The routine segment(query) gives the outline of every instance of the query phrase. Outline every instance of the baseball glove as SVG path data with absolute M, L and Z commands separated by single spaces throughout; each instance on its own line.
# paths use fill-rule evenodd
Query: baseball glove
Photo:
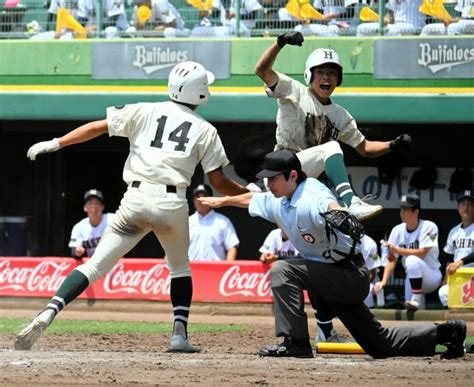
M 347 211 L 337 210 L 334 209 L 320 214 L 325 218 L 326 222 L 326 226 L 331 232 L 335 233 L 334 230 L 338 230 L 344 234 L 349 236 L 355 241 L 359 242 L 364 234 L 364 227 L 356 217 L 348 213 Z

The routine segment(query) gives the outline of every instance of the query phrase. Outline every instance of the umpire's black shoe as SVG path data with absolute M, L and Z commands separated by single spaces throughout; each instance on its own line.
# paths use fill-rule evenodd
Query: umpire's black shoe
M 465 347 L 464 342 L 466 338 L 466 323 L 462 320 L 451 320 L 446 323 L 451 327 L 453 331 L 452 336 L 452 340 L 444 345 L 446 345 L 447 349 L 445 352 L 441 354 L 441 359 L 450 359 L 459 358 L 464 356 L 466 351 Z
M 307 339 L 293 339 L 290 337 L 286 337 L 283 343 L 276 345 L 269 346 L 259 349 L 258 355 L 268 357 L 285 357 L 308 358 L 312 358 L 313 354 L 309 338 Z

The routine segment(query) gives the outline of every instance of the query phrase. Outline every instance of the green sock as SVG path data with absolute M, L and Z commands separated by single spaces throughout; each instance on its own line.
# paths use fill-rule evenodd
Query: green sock
M 348 177 L 342 154 L 334 154 L 327 159 L 325 163 L 325 171 L 327 176 L 330 181 L 334 186 L 337 194 L 343 201 L 347 206 L 350 206 L 352 198 L 354 195 Z
M 87 278 L 84 274 L 77 270 L 73 270 L 65 279 L 56 293 L 56 296 L 64 300 L 66 305 L 72 301 L 76 298 L 89 286 L 89 282 Z

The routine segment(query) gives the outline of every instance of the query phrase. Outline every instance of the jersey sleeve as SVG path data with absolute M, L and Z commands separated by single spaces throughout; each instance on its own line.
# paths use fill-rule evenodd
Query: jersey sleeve
M 110 107 L 107 108 L 107 121 L 109 136 L 130 137 L 130 132 L 135 124 L 139 120 L 141 104 L 133 104 L 129 105 Z
M 226 166 L 229 162 L 220 138 L 215 128 L 211 127 L 206 133 L 202 140 L 203 144 L 202 148 L 204 151 L 200 158 L 202 167 L 205 174 L 206 174 L 221 167 Z
M 455 253 L 454 242 L 454 238 L 455 228 L 454 228 L 449 232 L 448 237 L 446 243 L 446 244 L 443 249 L 445 253 L 452 255 L 456 254 Z
M 401 231 L 399 227 L 397 226 L 395 226 L 392 230 L 387 241 L 393 245 L 398 247 L 400 243 L 400 233 Z M 395 257 L 398 257 L 399 255 L 394 253 Z
M 370 270 L 374 269 L 380 266 L 380 262 L 376 244 L 370 236 L 365 235 L 363 238 L 363 243 L 361 243 L 361 252 L 363 256 L 366 263 L 367 268 Z
M 255 193 L 252 198 L 249 205 L 248 209 L 250 216 L 256 217 L 260 217 L 274 223 L 277 223 L 275 219 L 276 201 L 271 192 L 266 192 L 264 193 Z
M 260 253 L 266 253 L 270 252 L 271 253 L 275 253 L 276 249 L 275 250 L 275 245 L 274 230 L 268 234 L 259 250 Z
M 342 142 L 354 148 L 356 147 L 365 140 L 365 138 L 358 128 L 355 119 L 345 109 L 341 108 L 343 111 L 342 116 L 343 114 L 341 129 L 341 134 L 338 139 Z
M 77 247 L 82 246 L 83 240 L 83 238 L 81 234 L 79 228 L 80 230 L 79 224 L 76 224 L 73 228 L 71 232 L 70 240 L 68 246 L 68 247 L 72 248 L 76 248 Z
M 301 94 L 300 90 L 306 88 L 301 83 L 289 77 L 284 74 L 277 72 L 278 78 L 278 82 L 273 90 L 266 86 L 265 90 L 268 97 L 273 98 L 283 99 L 292 98 L 299 100 Z
M 439 246 L 438 245 L 438 228 L 434 223 L 430 222 L 425 222 L 424 225 L 422 232 L 421 230 L 420 241 L 420 248 L 433 247 Z
M 225 238 L 224 243 L 226 250 L 228 250 L 239 245 L 240 241 L 237 235 L 235 228 L 232 223 L 229 219 L 226 219 L 226 223 L 227 225 L 225 231 Z

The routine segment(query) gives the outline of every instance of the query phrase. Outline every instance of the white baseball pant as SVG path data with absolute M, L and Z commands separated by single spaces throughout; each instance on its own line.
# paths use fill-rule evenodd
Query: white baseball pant
M 302 165 L 302 169 L 307 175 L 309 177 L 317 178 L 325 169 L 325 163 L 327 159 L 335 154 L 343 154 L 341 147 L 337 141 L 331 141 L 324 144 L 308 148 L 297 153 L 297 156 L 300 161 Z
M 440 285 L 442 278 L 441 272 L 437 267 L 436 269 L 432 268 L 422 259 L 414 255 L 410 255 L 405 258 L 404 264 L 406 273 L 405 288 L 405 300 L 411 300 L 412 296 L 410 278 L 422 278 L 422 293 L 427 294 L 435 291 Z
M 191 272 L 188 258 L 189 236 L 188 218 L 189 214 L 185 188 L 177 188 L 177 193 L 167 193 L 165 185 L 141 182 L 139 188 L 129 187 L 122 200 L 113 222 L 108 225 L 91 259 L 76 269 L 85 275 L 91 285 L 113 268 L 117 261 L 133 248 L 148 232 L 153 231 L 164 249 L 171 278 L 176 278 L 190 276 Z

